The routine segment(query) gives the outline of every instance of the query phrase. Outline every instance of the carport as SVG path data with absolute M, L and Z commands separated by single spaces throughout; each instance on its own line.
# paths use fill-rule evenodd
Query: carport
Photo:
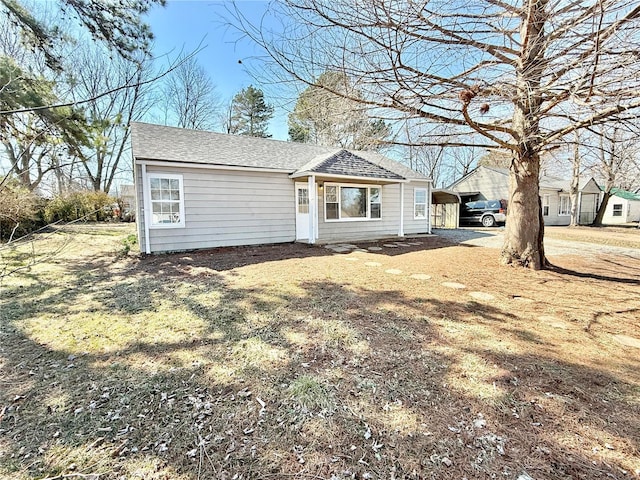
M 432 228 L 448 228 L 453 229 L 458 228 L 459 222 L 459 205 L 461 201 L 459 195 L 455 192 L 443 189 L 434 189 L 432 192 Z

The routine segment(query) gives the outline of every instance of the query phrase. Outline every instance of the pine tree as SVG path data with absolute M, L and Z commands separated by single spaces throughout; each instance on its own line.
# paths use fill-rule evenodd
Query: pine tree
M 134 59 L 140 51 L 148 53 L 153 36 L 149 27 L 142 21 L 142 17 L 155 5 L 165 6 L 166 0 L 146 0 L 131 2 L 106 2 L 91 0 L 62 0 L 58 3 L 60 18 L 72 18 L 88 31 L 93 38 L 109 46 L 119 55 L 128 59 Z M 61 59 L 55 48 L 56 44 L 64 38 L 64 34 L 59 27 L 46 25 L 37 19 L 29 5 L 21 0 L 0 0 L 0 12 L 7 16 L 20 32 L 26 45 L 43 54 L 48 67 L 57 70 L 62 70 Z
M 362 95 L 351 83 L 344 73 L 328 71 L 321 74 L 314 84 L 305 89 L 299 96 L 293 111 L 289 116 L 289 139 L 294 142 L 312 143 L 358 150 L 377 149 L 390 134 L 389 126 L 382 120 L 371 120 L 366 109 L 360 103 Z
M 263 91 L 250 85 L 234 96 L 232 102 L 230 122 L 228 131 L 233 134 L 257 137 L 268 138 L 272 136 L 267 133 L 268 124 L 273 116 L 274 107 L 265 102 Z

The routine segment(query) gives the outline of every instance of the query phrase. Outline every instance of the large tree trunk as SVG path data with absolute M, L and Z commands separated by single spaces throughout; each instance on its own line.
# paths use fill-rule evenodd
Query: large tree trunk
M 545 41 L 544 26 L 547 18 L 546 11 L 548 0 L 525 0 L 527 15 L 520 28 L 522 50 L 517 61 L 516 97 L 514 101 L 513 129 L 517 136 L 518 146 L 510 166 L 510 188 L 505 237 L 501 258 L 502 264 L 514 264 L 537 270 L 546 267 L 543 244 L 544 227 L 539 196 L 539 182 L 541 135 L 539 123 L 540 109 L 543 99 L 540 86 L 545 67 L 544 56 Z
M 527 157 L 520 157 L 513 160 L 510 170 L 510 188 L 505 235 L 505 241 L 501 255 L 501 263 L 506 264 L 515 264 L 534 269 L 542 269 L 546 264 L 543 242 L 544 227 L 539 195 L 539 158 L 537 154 L 533 154 Z
M 593 220 L 592 225 L 600 227 L 602 226 L 602 222 L 606 208 L 607 208 L 608 202 L 611 196 L 610 189 L 607 189 L 603 194 L 602 201 L 598 209 L 595 219 Z

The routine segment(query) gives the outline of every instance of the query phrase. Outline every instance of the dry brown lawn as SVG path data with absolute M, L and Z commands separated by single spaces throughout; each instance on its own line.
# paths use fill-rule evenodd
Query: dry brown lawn
M 367 253 L 331 254 L 327 249 L 296 244 L 238 248 L 145 257 L 123 254 L 123 242 L 131 228 L 78 228 L 71 234 L 57 233 L 21 249 L 0 251 L 7 273 L 0 286 L 0 477 L 15 479 L 404 479 L 575 479 L 640 478 L 640 350 L 633 342 L 640 337 L 640 259 L 621 256 L 551 258 L 556 269 L 538 272 L 498 266 L 498 250 L 450 244 L 436 237 L 420 238 L 421 244 Z M 35 251 L 41 261 L 25 269 Z M 465 285 L 458 290 L 442 285 L 448 281 Z
M 545 237 L 564 240 L 576 241 L 628 248 L 640 249 L 640 228 L 635 224 L 623 227 L 621 226 L 612 226 L 601 228 L 597 228 L 585 226 L 571 227 L 547 227 L 545 233 Z

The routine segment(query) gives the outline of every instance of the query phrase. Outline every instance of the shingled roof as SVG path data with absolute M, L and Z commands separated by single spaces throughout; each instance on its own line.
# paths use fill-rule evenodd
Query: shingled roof
M 341 150 L 326 159 L 310 170 L 312 172 L 333 175 L 357 176 L 364 177 L 390 179 L 404 179 L 404 177 L 375 164 L 353 153 L 346 150 Z
M 570 180 L 543 174 L 539 178 L 539 188 L 545 190 L 556 190 L 560 192 L 568 192 L 570 189 Z M 500 175 L 504 177 L 504 180 L 508 185 L 509 169 L 482 165 L 477 167 L 447 187 L 449 189 L 455 188 L 461 182 L 483 170 L 490 171 Z M 592 179 L 592 177 L 580 179 L 579 187 L 579 191 L 583 191 Z
M 135 122 L 132 126 L 132 149 L 136 161 L 158 161 L 182 163 L 190 163 L 278 170 L 292 174 L 299 172 L 319 173 L 394 180 L 407 179 L 425 179 L 429 178 L 407 167 L 376 152 L 339 150 L 331 147 L 236 135 L 231 135 L 206 131 L 194 130 Z M 318 168 L 327 170 L 313 170 Z

